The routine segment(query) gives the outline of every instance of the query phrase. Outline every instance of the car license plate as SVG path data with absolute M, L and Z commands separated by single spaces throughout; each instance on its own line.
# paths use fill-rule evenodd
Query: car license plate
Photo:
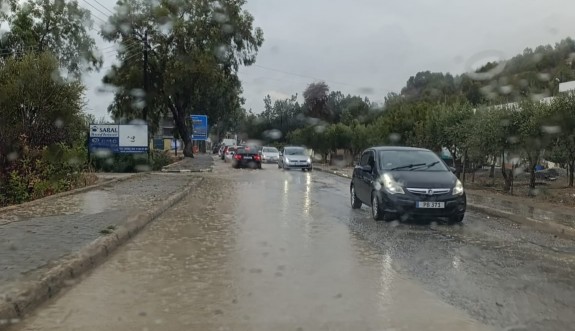
M 250 156 L 243 157 L 247 160 L 251 160 L 253 158 L 251 156 Z
M 417 208 L 440 209 L 445 208 L 444 202 L 435 202 L 423 201 L 419 201 L 421 202 L 417 202 Z

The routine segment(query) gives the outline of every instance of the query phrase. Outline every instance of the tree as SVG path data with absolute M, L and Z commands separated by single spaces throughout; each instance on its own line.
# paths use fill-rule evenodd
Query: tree
M 502 135 L 503 120 L 501 110 L 483 107 L 476 110 L 473 120 L 473 123 L 469 137 L 469 145 L 473 154 L 482 157 L 490 162 L 491 170 L 490 168 L 489 178 L 494 178 L 495 163 L 497 159 L 501 154 L 504 149 L 504 145 L 507 138 Z
M 332 114 L 327 106 L 329 87 L 325 82 L 321 81 L 322 82 L 312 83 L 308 85 L 303 94 L 304 100 L 306 105 L 308 109 L 308 114 L 312 117 L 321 119 L 329 122 L 332 116 Z
M 362 124 L 357 120 L 353 120 L 350 126 L 351 135 L 350 148 L 351 154 L 354 159 L 358 157 L 363 150 L 369 147 L 369 137 L 370 133 L 366 125 Z
M 21 143 L 24 139 L 28 148 L 41 149 L 47 146 L 58 144 L 72 145 L 80 140 L 87 131 L 84 114 L 82 112 L 84 87 L 79 81 L 66 82 L 60 77 L 54 74 L 59 65 L 57 60 L 48 52 L 40 54 L 28 54 L 19 59 L 9 58 L 0 68 L 0 89 L 2 93 L 0 99 L 0 147 L 0 171 L 4 172 L 8 162 L 15 158 L 9 155 L 18 155 L 23 147 Z
M 3 51 L 2 57 L 19 57 L 28 52 L 42 53 L 48 51 L 54 54 L 60 66 L 66 68 L 72 77 L 79 78 L 83 72 L 100 68 L 102 64 L 102 57 L 96 52 L 94 39 L 88 34 L 88 30 L 92 28 L 92 24 L 89 11 L 80 7 L 77 1 L 50 0 L 28 0 L 24 2 L 12 2 L 12 11 L 6 18 L 10 30 L 0 39 L 0 47 Z
M 519 137 L 519 145 L 527 160 L 530 174 L 530 182 L 529 186 L 532 191 L 535 187 L 536 178 L 535 173 L 537 165 L 541 159 L 543 150 L 551 143 L 552 135 L 544 129 L 551 125 L 550 108 L 547 104 L 537 101 L 533 101 L 529 99 L 520 103 L 514 117 L 517 122 Z
M 121 87 L 115 98 L 115 102 L 110 111 L 115 115 L 155 119 L 169 111 L 173 116 L 175 124 L 184 142 L 184 155 L 193 157 L 189 118 L 191 114 L 207 114 L 211 122 L 218 122 L 241 107 L 243 100 L 241 96 L 241 83 L 237 75 L 239 66 L 254 64 L 258 49 L 263 44 L 263 31 L 253 27 L 253 18 L 243 7 L 245 0 L 199 1 L 170 1 L 150 2 L 143 0 L 123 0 L 118 2 L 119 12 L 109 18 L 112 28 L 102 31 L 102 36 L 107 40 L 121 43 L 125 49 L 117 54 L 122 64 L 114 69 L 103 81 Z M 146 92 L 143 82 L 143 57 L 138 55 L 138 46 L 149 45 L 149 81 L 153 82 Z
M 569 172 L 569 187 L 573 187 L 574 182 L 575 160 L 575 95 L 570 93 L 563 94 L 554 99 L 551 105 L 551 112 L 555 118 L 555 124 L 551 127 L 553 131 L 558 131 L 558 136 L 553 145 L 551 157 L 546 157 L 554 162 L 567 163 Z

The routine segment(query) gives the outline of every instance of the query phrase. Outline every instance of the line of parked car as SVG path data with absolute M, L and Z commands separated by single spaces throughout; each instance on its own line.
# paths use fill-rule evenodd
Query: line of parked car
M 312 171 L 313 167 L 312 161 L 305 148 L 297 146 L 286 146 L 281 151 L 274 147 L 268 146 L 248 145 L 230 146 L 222 144 L 218 149 L 214 148 L 214 155 L 217 151 L 218 156 L 225 162 L 230 162 L 234 168 L 254 168 L 261 169 L 262 163 L 276 163 L 278 167 L 285 170 L 298 169 Z

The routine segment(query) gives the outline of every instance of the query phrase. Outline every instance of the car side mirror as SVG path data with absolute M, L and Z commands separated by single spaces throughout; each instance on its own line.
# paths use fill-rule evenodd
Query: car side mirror
M 450 171 L 453 173 L 454 173 L 458 170 L 457 169 L 453 167 L 449 167 Z
M 372 166 L 370 165 L 364 165 L 363 167 L 362 165 L 362 170 L 365 172 L 372 172 Z
M 279 156 L 283 156 L 283 153 L 281 152 L 280 151 Z

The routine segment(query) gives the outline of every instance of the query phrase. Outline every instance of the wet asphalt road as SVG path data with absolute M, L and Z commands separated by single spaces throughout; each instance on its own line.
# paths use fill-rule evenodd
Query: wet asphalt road
M 573 241 L 558 238 L 475 212 L 469 212 L 463 224 L 451 226 L 434 221 L 413 223 L 373 222 L 367 209 L 351 210 L 348 201 L 349 180 L 318 172 L 283 171 L 270 164 L 262 170 L 235 170 L 216 160 L 216 168 L 189 197 L 166 213 L 97 269 L 12 330 L 575 330 L 575 246 Z

